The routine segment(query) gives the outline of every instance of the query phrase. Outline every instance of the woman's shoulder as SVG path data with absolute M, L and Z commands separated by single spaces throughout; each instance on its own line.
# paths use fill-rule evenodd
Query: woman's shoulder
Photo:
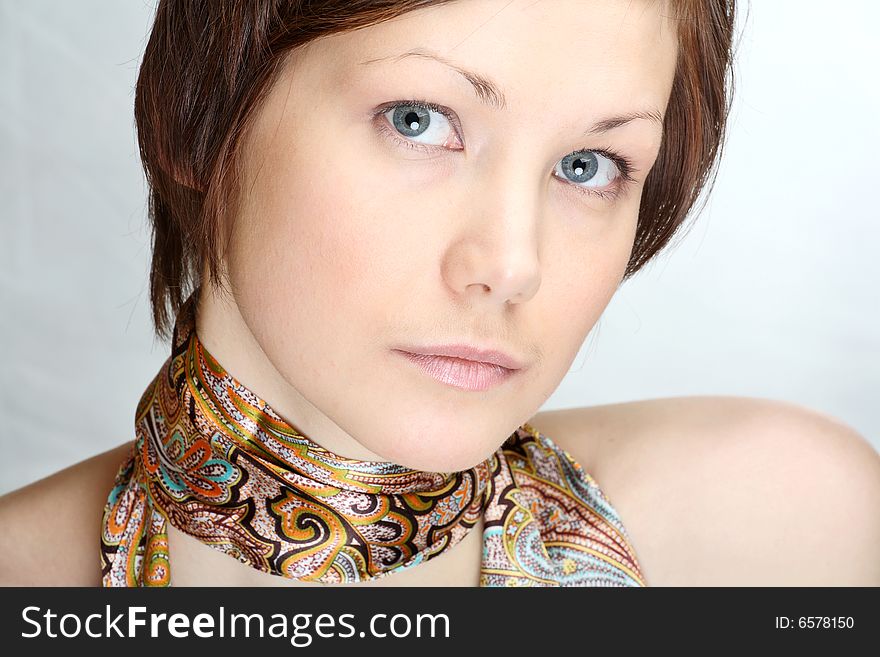
M 838 420 L 791 403 L 753 398 L 704 396 L 655 399 L 539 413 L 528 422 L 570 454 L 591 475 L 620 516 L 649 586 L 753 585 L 880 585 L 880 455 L 862 436 Z
M 116 474 L 133 445 L 129 442 L 76 464 L 31 484 L 0 497 L 0 555 L 0 586 L 99 586 L 101 581 L 100 564 L 100 533 L 104 507 Z

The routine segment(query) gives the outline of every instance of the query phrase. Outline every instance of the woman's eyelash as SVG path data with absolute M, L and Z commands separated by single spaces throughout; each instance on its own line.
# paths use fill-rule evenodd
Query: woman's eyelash
M 585 147 L 573 152 L 590 152 L 599 154 L 611 160 L 615 165 L 619 173 L 613 188 L 609 190 L 601 190 L 586 188 L 572 183 L 571 186 L 581 193 L 609 200 L 617 199 L 629 184 L 636 182 L 632 174 L 637 172 L 631 159 L 609 147 L 601 148 L 591 148 Z M 384 104 L 374 112 L 374 119 L 400 106 L 415 107 L 425 110 L 431 110 L 444 116 L 456 130 L 461 130 L 454 113 L 449 109 L 424 99 L 409 99 L 396 101 Z M 442 147 L 427 145 L 404 138 L 386 125 L 382 125 L 381 129 L 397 144 L 410 149 L 431 153 Z
M 442 115 L 450 121 L 455 127 L 459 127 L 453 112 L 447 108 L 423 99 L 412 99 L 408 100 L 400 100 L 385 104 L 373 113 L 375 118 L 391 110 L 401 106 L 416 107 L 425 110 L 429 109 Z

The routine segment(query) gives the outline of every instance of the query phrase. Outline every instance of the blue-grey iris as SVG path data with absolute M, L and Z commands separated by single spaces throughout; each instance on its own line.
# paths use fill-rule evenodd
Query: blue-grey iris
M 395 108 L 392 119 L 393 125 L 404 135 L 409 137 L 421 135 L 430 126 L 430 119 L 428 111 L 418 107 L 410 105 L 402 105 Z M 414 125 L 418 126 L 415 128 L 411 127 Z
M 565 174 L 573 176 L 573 182 L 585 182 L 591 179 L 596 173 L 598 169 L 598 159 L 596 155 L 588 151 L 579 151 L 565 157 L 562 161 L 562 167 Z

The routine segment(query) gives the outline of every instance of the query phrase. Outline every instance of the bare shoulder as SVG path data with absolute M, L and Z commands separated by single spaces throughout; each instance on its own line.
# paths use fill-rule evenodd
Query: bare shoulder
M 619 514 L 650 586 L 754 585 L 779 586 L 880 586 L 880 456 L 867 440 L 851 428 L 833 417 L 787 402 L 741 397 L 704 396 L 657 399 L 539 413 L 530 422 L 574 457 L 591 474 Z
M 129 442 L 67 468 L 38 481 L 0 497 L 0 555 L 0 586 L 100 586 L 99 540 L 103 509 L 118 469 L 132 446 Z

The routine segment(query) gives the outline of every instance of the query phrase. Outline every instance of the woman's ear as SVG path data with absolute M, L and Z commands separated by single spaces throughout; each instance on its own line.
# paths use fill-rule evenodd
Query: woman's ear
M 193 181 L 191 177 L 185 176 L 174 176 L 175 182 L 182 186 L 192 190 L 200 193 L 204 193 L 204 188 L 200 185 Z
M 184 163 L 180 162 L 180 158 L 173 158 L 167 151 L 163 150 L 159 155 L 158 159 L 159 165 L 165 174 L 171 178 L 176 184 L 201 193 L 205 193 L 205 187 L 200 180 L 197 179 L 191 167 Z
M 166 168 L 166 170 L 177 184 L 192 190 L 202 193 L 205 191 L 204 186 L 198 181 L 196 181 L 194 176 L 190 170 L 183 170 L 179 168 L 173 171 Z

